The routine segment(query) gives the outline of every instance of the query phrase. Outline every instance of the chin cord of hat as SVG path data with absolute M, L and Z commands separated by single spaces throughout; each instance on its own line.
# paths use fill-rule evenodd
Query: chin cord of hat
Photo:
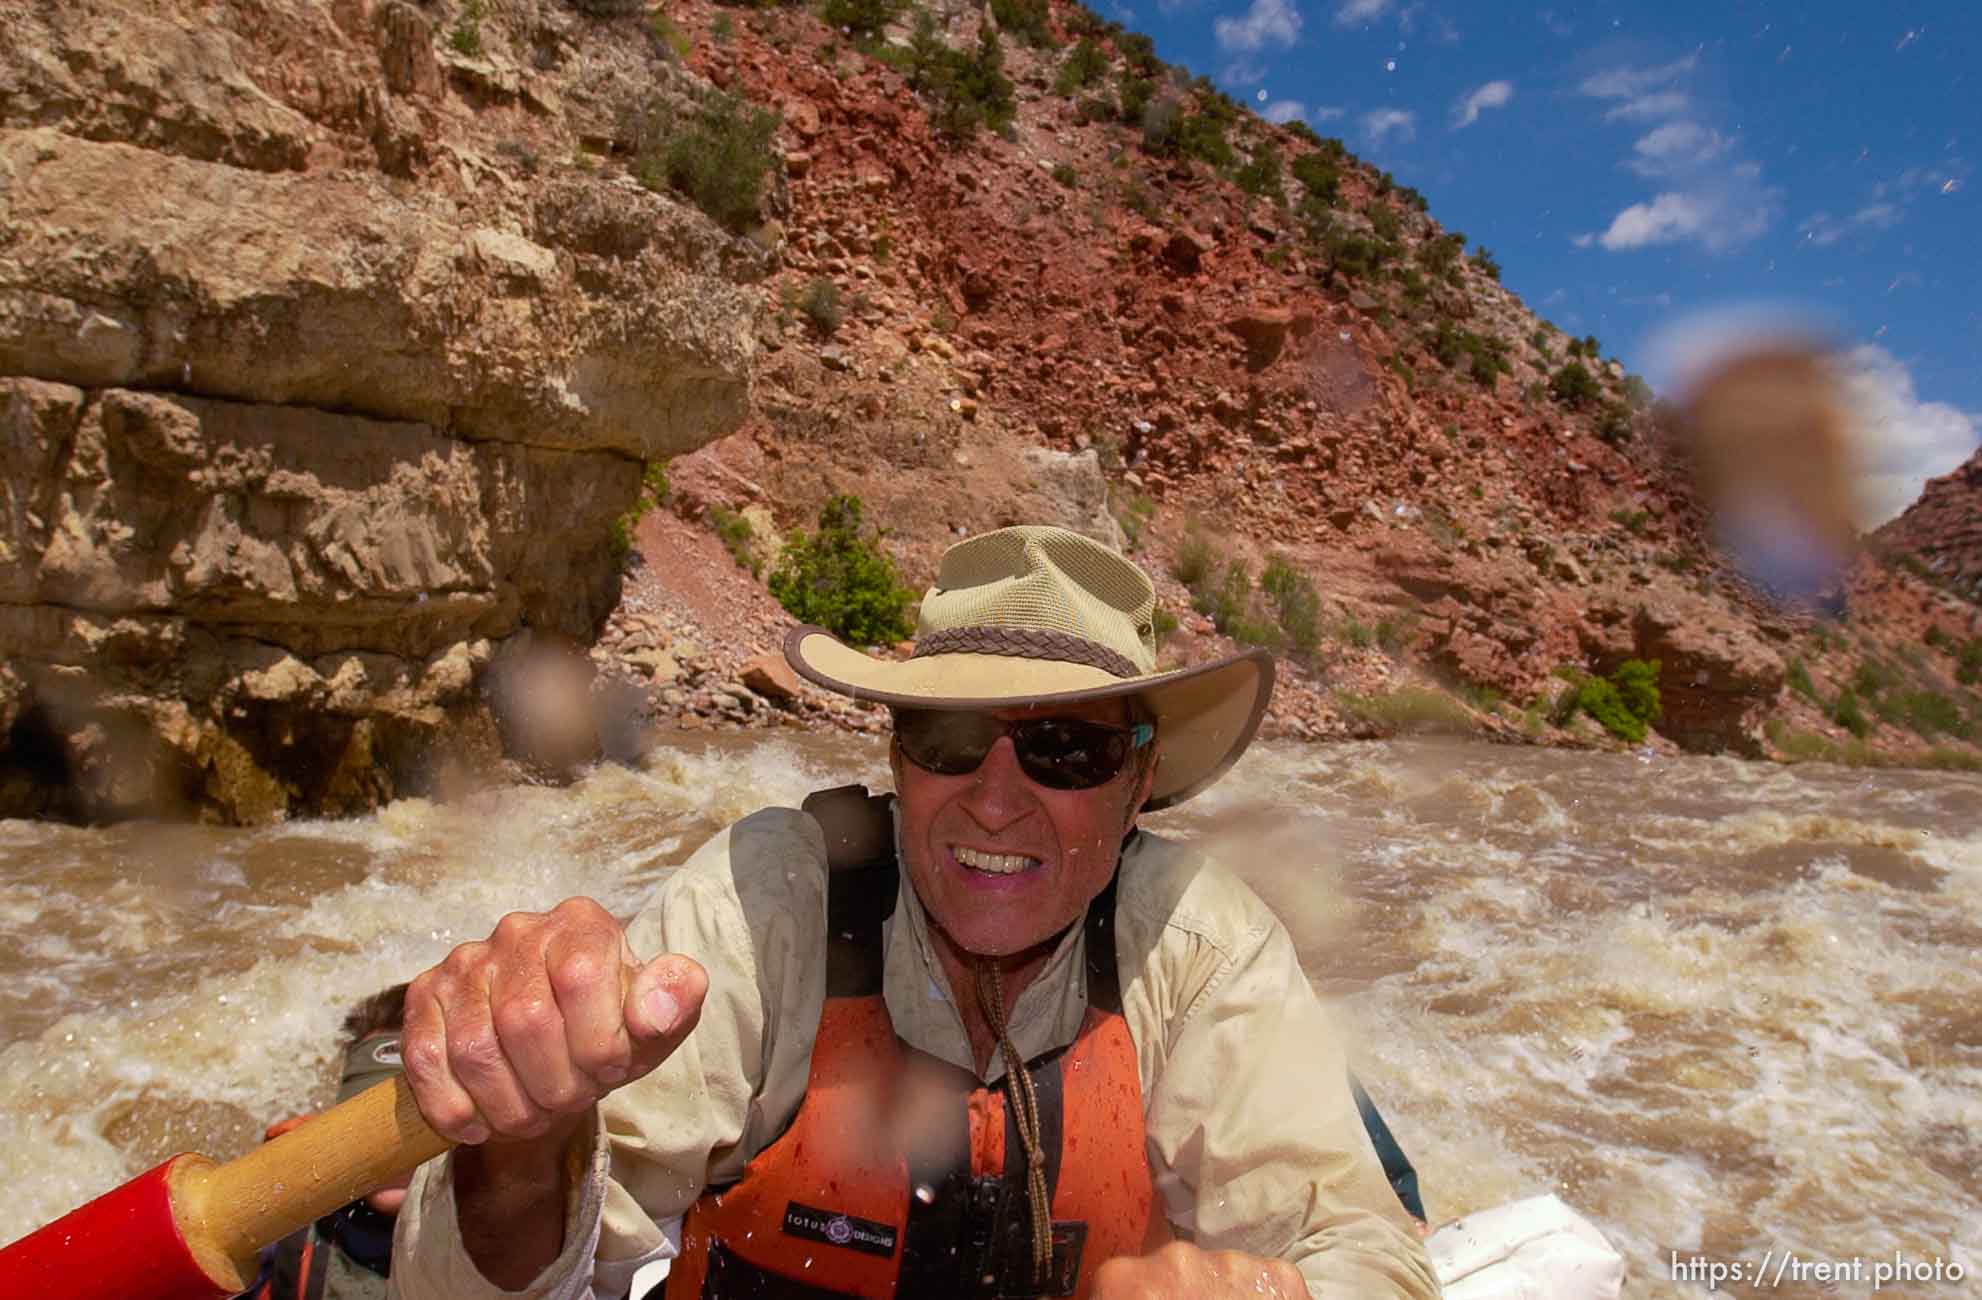
M 996 960 L 979 957 L 974 963 L 976 990 L 980 1006 L 997 1037 L 1009 1077 L 1007 1104 L 1014 1106 L 1013 1117 L 1026 1153 L 1035 1284 L 1043 1287 L 1048 1277 L 1052 1255 L 1051 1210 L 1045 1176 L 1045 1155 L 1041 1139 L 1036 1094 L 1030 1072 L 1012 1044 L 1005 1019 L 1002 975 Z

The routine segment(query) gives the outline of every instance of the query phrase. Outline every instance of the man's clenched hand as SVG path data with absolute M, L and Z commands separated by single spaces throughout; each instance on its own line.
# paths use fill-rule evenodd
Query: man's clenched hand
M 1105 1262 L 1096 1272 L 1093 1300 L 1309 1300 L 1309 1291 L 1296 1267 L 1284 1260 L 1262 1258 L 1235 1251 L 1206 1251 L 1188 1243 L 1174 1242 L 1145 1257 L 1118 1257 Z
M 422 1112 L 437 1132 L 458 1143 L 521 1142 L 560 1147 L 604 1094 L 653 1070 L 675 1050 L 698 1019 L 708 980 L 702 968 L 689 958 L 666 954 L 643 966 L 627 944 L 620 924 L 593 900 L 574 897 L 547 913 L 510 913 L 487 941 L 466 943 L 408 985 L 402 1041 L 403 1064 Z

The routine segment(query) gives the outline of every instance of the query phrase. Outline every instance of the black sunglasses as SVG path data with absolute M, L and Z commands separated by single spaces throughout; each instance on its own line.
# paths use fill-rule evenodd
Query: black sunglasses
M 1125 728 L 1085 720 L 1053 717 L 1008 721 L 983 713 L 948 710 L 896 709 L 893 713 L 895 735 L 904 755 L 919 767 L 939 775 L 964 775 L 977 770 L 999 738 L 1010 735 L 1020 768 L 1028 778 L 1042 786 L 1064 790 L 1088 789 L 1106 783 L 1121 771 L 1131 753 L 1153 740 L 1154 727 L 1144 722 Z

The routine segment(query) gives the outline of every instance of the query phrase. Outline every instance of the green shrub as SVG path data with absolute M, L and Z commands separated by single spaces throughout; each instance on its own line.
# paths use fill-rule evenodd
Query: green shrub
M 720 506 L 710 508 L 709 517 L 715 532 L 738 565 L 749 570 L 754 579 L 761 577 L 762 564 L 751 545 L 754 538 L 754 530 L 749 520 L 741 514 Z
M 449 37 L 450 46 L 457 52 L 467 57 L 479 57 L 483 49 L 479 22 L 483 16 L 482 0 L 464 0 L 457 22 Z
M 1489 389 L 1494 387 L 1498 375 L 1513 373 L 1506 355 L 1506 345 L 1499 339 L 1456 328 L 1448 321 L 1440 320 L 1433 334 L 1429 346 L 1435 357 L 1448 368 L 1455 368 L 1463 361 L 1468 363 L 1471 376 L 1479 386 Z
M 997 28 L 988 23 L 981 26 L 976 48 L 970 53 L 945 49 L 931 75 L 929 89 L 936 102 L 932 118 L 939 131 L 952 142 L 971 138 L 980 127 L 1001 133 L 1010 125 L 1015 114 L 1014 87 L 1004 73 L 1004 55 Z
M 719 14 L 711 25 L 710 32 L 711 39 L 719 46 L 727 47 L 733 43 L 734 35 L 734 27 L 729 14 Z
M 1227 122 L 1215 114 L 1201 111 L 1185 115 L 1178 130 L 1176 149 L 1182 156 L 1203 161 L 1218 169 L 1229 169 L 1237 160 L 1227 138 Z
M 1367 695 L 1341 692 L 1335 696 L 1336 706 L 1345 716 L 1368 724 L 1390 734 L 1405 732 L 1466 734 L 1477 729 L 1474 721 L 1463 705 L 1442 691 L 1416 687 L 1403 687 L 1390 692 Z
M 1302 659 L 1313 659 L 1321 642 L 1320 596 L 1312 581 L 1293 567 L 1284 557 L 1274 555 L 1269 558 L 1260 578 L 1260 586 L 1274 605 L 1280 627 L 1292 652 Z
M 1610 679 L 1627 711 L 1635 718 L 1646 723 L 1658 720 L 1662 712 L 1658 682 L 1662 663 L 1657 660 L 1628 659 L 1611 674 Z
M 1439 278 L 1452 279 L 1464 247 L 1464 235 L 1448 234 L 1425 239 L 1418 246 L 1417 259 L 1427 272 Z
M 1621 446 L 1632 439 L 1634 431 L 1630 410 L 1626 404 L 1618 401 L 1605 401 L 1602 406 L 1597 420 L 1596 433 L 1601 440 L 1612 446 Z
M 1876 659 L 1866 659 L 1857 666 L 1852 679 L 1852 687 L 1867 698 L 1875 698 L 1901 684 L 1899 676 L 1891 667 Z
M 678 63 L 685 61 L 692 52 L 693 46 L 690 40 L 665 12 L 656 11 L 652 17 L 651 28 L 669 62 Z
M 818 277 L 809 282 L 798 303 L 800 310 L 821 334 L 829 337 L 836 333 L 844 318 L 838 290 L 834 281 L 826 277 Z
M 904 7 L 904 0 L 825 0 L 821 16 L 828 25 L 842 30 L 857 41 L 873 41 L 897 17 Z
M 1182 102 L 1174 95 L 1164 94 L 1148 101 L 1141 114 L 1142 148 L 1152 155 L 1167 157 L 1176 155 L 1179 151 L 1183 116 Z
M 1172 575 L 1187 588 L 1193 588 L 1208 579 L 1215 561 L 1214 554 L 1209 540 L 1199 533 L 1191 532 L 1181 543 L 1172 564 Z
M 1298 156 L 1290 166 L 1291 174 L 1305 188 L 1307 200 L 1313 200 L 1321 208 L 1333 208 L 1339 200 L 1340 171 L 1335 161 L 1319 153 L 1309 153 Z
M 1142 534 L 1153 517 L 1156 507 L 1155 502 L 1147 495 L 1137 495 L 1129 500 L 1117 515 L 1117 520 L 1124 533 L 1126 549 L 1132 552 L 1139 548 Z
M 1586 713 L 1613 735 L 1632 743 L 1642 742 L 1646 734 L 1645 724 L 1633 716 L 1625 706 L 1616 689 L 1609 681 L 1599 678 L 1590 678 L 1579 687 L 1574 702 L 1574 711 Z
M 670 490 L 665 459 L 646 462 L 643 469 L 641 487 L 632 506 L 609 525 L 609 547 L 615 562 L 623 562 L 633 551 L 639 522 L 649 511 L 665 502 Z
M 1070 163 L 1063 162 L 1053 165 L 1050 174 L 1055 181 L 1065 187 L 1072 188 L 1077 187 L 1079 176 L 1077 171 Z
M 647 497 L 656 505 L 664 503 L 670 491 L 666 460 L 654 460 L 646 463 L 643 469 L 643 489 Z
M 1578 712 L 1587 714 L 1613 735 L 1630 743 L 1640 743 L 1646 738 L 1648 724 L 1660 717 L 1661 703 L 1657 683 L 1660 670 L 1660 661 L 1626 660 L 1608 678 L 1592 677 L 1572 667 L 1558 668 L 1557 675 L 1566 678 L 1567 685 L 1554 704 L 1552 721 L 1558 726 L 1567 725 Z
M 940 82 L 950 64 L 951 53 L 938 28 L 933 13 L 927 8 L 918 8 L 909 43 L 899 67 L 911 88 L 918 93 L 931 92 Z
M 1583 408 L 1595 403 L 1601 396 L 1601 386 L 1593 374 L 1578 361 L 1570 361 L 1556 371 L 1549 381 L 1549 393 L 1559 402 L 1573 408 Z
M 1091 37 L 1083 36 L 1075 44 L 1060 67 L 1055 84 L 1056 93 L 1065 98 L 1072 98 L 1081 90 L 1097 83 L 1105 76 L 1108 66 L 1107 56 Z
M 1958 657 L 1955 675 L 1957 682 L 1966 686 L 1976 685 L 1982 678 L 1982 636 L 1970 640 L 1963 645 Z
M 1271 138 L 1264 138 L 1255 148 L 1251 158 L 1234 176 L 1235 183 L 1248 194 L 1269 199 L 1276 203 L 1284 201 L 1281 154 Z
M 1139 75 L 1152 78 L 1164 68 L 1161 61 L 1155 57 L 1153 38 L 1141 33 L 1125 32 L 1114 38 L 1115 49 L 1122 55 L 1128 68 Z
M 1153 637 L 1156 645 L 1160 647 L 1175 633 L 1179 626 L 1179 619 L 1166 607 L 1158 604 L 1154 611 L 1152 621 Z
M 1048 20 L 1049 10 L 1048 0 L 991 0 L 990 7 L 999 27 L 1033 48 L 1048 49 L 1058 47 Z
M 1861 710 L 1856 692 L 1850 687 L 1846 687 L 1839 692 L 1831 710 L 1831 718 L 1838 725 L 1843 727 L 1853 735 L 1861 739 L 1868 735 L 1872 725 Z
M 1923 739 L 1931 740 L 1943 734 L 1966 738 L 1971 728 L 1953 699 L 1938 692 L 1927 690 L 1901 692 L 1895 700 L 1900 719 Z
M 1501 266 L 1490 250 L 1483 246 L 1477 246 L 1472 256 L 1472 261 L 1475 268 L 1497 281 L 1501 278 Z
M 891 560 L 862 537 L 862 507 L 859 497 L 836 494 L 821 509 L 816 535 L 797 532 L 785 543 L 768 584 L 771 593 L 787 611 L 803 622 L 819 624 L 852 645 L 890 644 L 908 637 L 913 630 L 905 612 L 913 596 L 900 582 Z
M 775 113 L 720 91 L 712 91 L 684 122 L 671 107 L 658 103 L 629 113 L 627 128 L 634 149 L 636 177 L 651 190 L 671 189 L 685 196 L 713 220 L 733 233 L 741 233 L 756 221 L 765 176 L 773 164 L 772 138 L 780 121 Z
M 1817 692 L 1803 660 L 1799 657 L 1793 657 L 1788 663 L 1786 670 L 1786 681 L 1789 687 L 1798 694 L 1813 702 L 1818 702 Z

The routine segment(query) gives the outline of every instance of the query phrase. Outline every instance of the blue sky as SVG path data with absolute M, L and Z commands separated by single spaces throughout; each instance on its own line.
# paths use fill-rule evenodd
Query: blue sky
M 1201 73 L 1270 118 L 1299 117 L 1426 194 L 1436 219 L 1494 250 L 1506 283 L 1536 311 L 1577 336 L 1586 334 L 1665 390 L 1676 381 L 1675 341 L 1703 337 L 1702 313 L 1792 315 L 1836 343 L 1871 442 L 1869 521 L 1903 507 L 1926 476 L 1954 468 L 1982 442 L 1982 2 L 1924 4 L 1612 3 L 1515 5 L 1447 0 L 1106 0 L 1096 7 L 1154 38 L 1162 57 Z

